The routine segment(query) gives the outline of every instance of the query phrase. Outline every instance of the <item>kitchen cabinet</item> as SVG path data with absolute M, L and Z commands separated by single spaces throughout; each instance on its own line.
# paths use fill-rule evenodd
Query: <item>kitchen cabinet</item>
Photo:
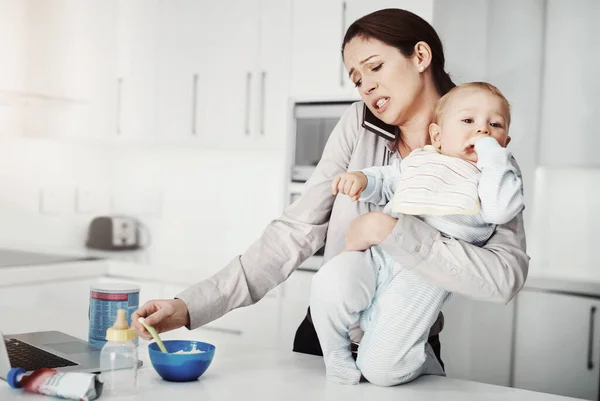
M 26 23 L 25 25 L 26 4 L 21 0 L 3 0 L 0 16 L 0 38 L 10 38 L 10 40 L 0 40 L 0 53 L 3 61 L 0 65 L 0 137 L 20 135 L 22 128 L 22 124 L 18 107 L 20 103 L 19 94 L 23 90 L 25 69 L 24 46 Z
M 158 5 L 157 0 L 118 0 L 118 11 L 117 20 L 118 34 L 116 44 L 118 59 L 118 72 L 113 78 L 114 83 L 117 87 L 117 93 L 114 99 L 114 109 L 116 113 L 116 122 L 112 130 L 112 137 L 118 141 L 142 140 L 147 141 L 153 139 L 156 134 L 156 95 L 157 41 L 158 33 L 156 29 L 158 18 Z
M 207 65 L 214 64 L 227 68 L 218 55 L 208 53 L 209 43 L 219 41 L 218 31 L 213 34 L 209 31 L 210 12 L 204 12 L 215 4 L 190 0 L 159 0 L 158 5 L 158 20 L 154 27 L 157 32 L 157 55 L 155 62 L 157 66 L 156 85 L 156 109 L 157 115 L 156 136 L 161 139 L 178 140 L 198 140 L 203 134 L 201 125 L 205 120 L 206 110 L 203 106 L 211 101 L 205 88 L 210 79 Z M 239 97 L 233 101 L 240 101 Z
M 416 13 L 431 23 L 433 16 L 433 0 L 377 0 L 373 1 L 357 0 L 344 1 L 340 0 L 319 1 L 315 0 L 295 0 L 293 4 L 292 83 L 292 96 L 305 100 L 334 99 L 358 99 L 359 96 L 344 67 L 341 52 L 342 41 L 348 27 L 357 19 L 374 11 L 387 8 L 402 8 Z
M 204 8 L 209 20 L 206 27 L 209 37 L 215 39 L 206 41 L 203 51 L 200 55 L 201 63 L 205 70 L 200 90 L 202 90 L 201 99 L 202 119 L 200 133 L 203 143 L 209 147 L 235 147 L 244 148 L 251 144 L 256 135 L 257 121 L 257 96 L 260 78 L 257 72 L 257 64 L 259 33 L 260 4 L 258 0 L 236 0 L 232 2 L 212 2 Z
M 294 97 L 305 99 L 312 98 L 349 98 L 357 95 L 352 83 L 349 79 L 342 63 L 341 50 L 342 39 L 347 25 L 346 2 L 338 0 L 294 0 L 292 14 L 293 37 L 292 42 L 292 87 L 291 92 Z
M 513 301 L 508 305 L 472 300 L 454 293 L 442 310 L 445 318 L 444 328 L 440 335 L 442 359 L 448 376 L 454 378 L 482 382 L 504 386 L 510 386 L 511 355 L 513 332 L 513 322 L 515 305 Z
M 22 0 L 2 0 L 2 11 L 0 14 L 0 37 L 5 38 L 5 40 L 0 41 L 0 53 L 3 58 L 3 63 L 0 64 L 0 91 L 18 92 L 22 90 L 23 80 L 23 73 L 25 69 L 25 62 L 23 54 L 25 45 L 26 15 L 27 10 L 26 5 Z
M 291 350 L 293 347 L 293 343 L 296 331 L 298 327 L 305 317 L 309 304 L 311 283 L 315 273 L 311 271 L 300 271 L 296 270 L 281 286 L 281 335 L 280 348 L 286 350 Z
M 116 83 L 114 79 L 116 68 L 116 24 L 117 0 L 98 1 L 52 0 L 41 2 L 31 0 L 26 2 L 25 20 L 26 30 L 22 53 L 25 75 L 21 95 L 25 99 L 23 133 L 28 136 L 83 138 L 106 138 L 114 122 L 114 104 L 116 96 Z
M 257 346 L 268 347 L 276 346 L 279 342 L 280 309 L 279 302 L 279 291 L 276 289 L 269 293 L 257 303 L 247 307 L 239 308 L 230 312 L 218 319 L 202 327 L 203 332 L 211 332 L 220 333 L 229 338 L 235 338 L 235 341 L 250 344 Z M 175 284 L 171 283 L 164 286 L 164 298 L 171 299 L 189 287 L 188 285 Z
M 0 287 L 0 329 L 5 334 L 31 331 L 39 329 L 45 326 L 44 318 L 54 312 L 44 306 L 44 300 L 41 292 L 42 284 L 36 284 L 34 285 L 29 285 L 5 287 Z
M 240 319 L 236 318 L 237 312 L 233 311 L 218 319 L 202 327 L 207 330 L 220 332 L 235 336 L 237 338 L 241 338 L 244 333 L 244 322 Z M 173 283 L 166 283 L 163 287 L 163 295 L 165 299 L 173 299 L 180 293 L 188 288 L 194 283 L 188 285 Z
M 6 287 L 0 287 L 0 329 L 4 334 L 13 333 L 19 333 L 44 330 L 60 330 L 87 339 L 87 326 L 81 324 L 81 320 L 88 321 L 89 292 L 90 285 L 97 281 L 94 279 L 58 281 Z
M 523 290 L 518 297 L 517 306 L 514 371 L 514 387 L 592 400 L 597 400 L 599 395 L 600 353 L 600 341 L 598 312 L 600 308 L 600 299 L 591 297 L 559 293 Z
M 158 135 L 161 141 L 182 141 L 199 144 L 204 148 L 238 148 L 283 146 L 287 125 L 287 106 L 289 79 L 289 62 L 291 31 L 289 27 L 291 1 L 260 0 L 202 3 L 195 1 L 160 1 L 159 14 L 157 97 Z
M 291 85 L 292 53 L 292 27 L 291 23 L 292 7 L 292 0 L 260 0 L 260 18 L 259 25 L 260 31 L 259 42 L 258 65 L 256 77 L 259 86 L 254 104 L 256 104 L 256 122 L 253 134 L 260 148 L 281 150 L 286 149 L 286 140 L 288 136 L 290 115 L 289 98 Z

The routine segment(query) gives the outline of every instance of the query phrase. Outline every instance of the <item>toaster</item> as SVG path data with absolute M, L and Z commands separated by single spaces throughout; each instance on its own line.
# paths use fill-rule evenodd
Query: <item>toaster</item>
M 142 248 L 140 241 L 140 231 L 141 223 L 135 218 L 128 216 L 100 216 L 94 218 L 89 225 L 86 246 L 93 249 L 116 251 L 125 250 L 136 250 Z

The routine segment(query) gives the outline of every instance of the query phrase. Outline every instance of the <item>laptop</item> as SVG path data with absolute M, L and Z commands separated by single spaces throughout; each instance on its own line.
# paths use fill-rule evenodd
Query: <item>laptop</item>
M 0 341 L 0 378 L 5 380 L 11 368 L 21 367 L 29 372 L 41 368 L 53 368 L 65 372 L 75 371 L 80 372 L 100 372 L 100 355 L 101 349 L 77 338 L 58 331 L 41 331 L 39 332 L 3 336 L 0 331 L 0 337 L 5 341 Z

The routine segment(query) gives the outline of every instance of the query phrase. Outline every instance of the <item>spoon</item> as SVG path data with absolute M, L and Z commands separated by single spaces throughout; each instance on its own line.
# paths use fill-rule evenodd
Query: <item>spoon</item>
M 151 335 L 156 342 L 160 350 L 164 353 L 168 353 L 168 351 L 167 350 L 154 327 L 146 323 L 144 317 L 139 317 L 138 321 Z

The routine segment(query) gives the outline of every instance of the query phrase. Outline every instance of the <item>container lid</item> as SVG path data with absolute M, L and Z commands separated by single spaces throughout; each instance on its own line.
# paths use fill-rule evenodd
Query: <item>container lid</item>
M 120 342 L 131 341 L 136 338 L 136 334 L 135 330 L 128 325 L 126 318 L 126 311 L 123 309 L 119 309 L 117 312 L 117 317 L 115 322 L 113 326 L 107 329 L 106 336 L 106 340 L 110 342 Z
M 16 367 L 18 368 L 12 368 L 8 373 L 7 377 L 7 381 L 10 386 L 15 389 L 20 388 L 19 381 L 19 376 L 23 375 L 26 373 L 25 369 Z
M 113 293 L 132 293 L 140 291 L 140 286 L 132 284 L 120 283 L 95 283 L 90 286 L 91 290 L 96 292 Z

